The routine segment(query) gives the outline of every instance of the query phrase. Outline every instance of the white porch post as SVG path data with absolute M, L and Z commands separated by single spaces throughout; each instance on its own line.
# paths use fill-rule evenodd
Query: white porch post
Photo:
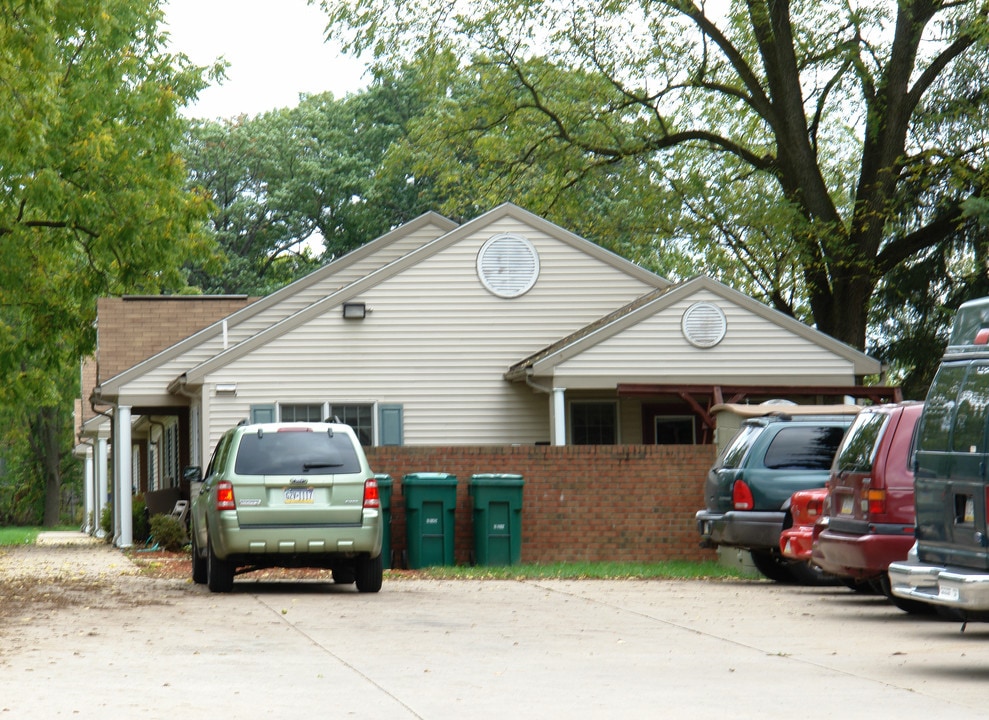
M 119 531 L 115 544 L 121 548 L 131 547 L 133 542 L 132 493 L 132 446 L 131 423 L 131 406 L 117 406 L 114 416 L 115 428 L 114 439 L 115 483 L 116 508 L 119 514 L 117 525 Z
M 96 491 L 95 508 L 95 535 L 99 538 L 104 537 L 105 533 L 101 526 L 101 520 L 107 501 L 108 477 L 108 446 L 107 439 L 99 436 L 96 447 L 95 468 L 96 479 L 95 486 Z
M 554 387 L 552 395 L 553 409 L 553 433 L 552 444 L 555 446 L 562 446 L 566 445 L 566 425 L 565 402 L 565 388 L 558 388 Z
M 81 529 L 83 533 L 91 533 L 94 525 L 94 506 L 96 493 L 95 484 L 94 461 L 94 454 L 92 446 L 88 446 L 85 451 L 84 464 L 84 518 L 83 525 Z

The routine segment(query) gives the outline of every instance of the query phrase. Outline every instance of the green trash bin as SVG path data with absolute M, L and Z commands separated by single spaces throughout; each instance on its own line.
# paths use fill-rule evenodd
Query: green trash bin
M 521 556 L 521 520 L 523 479 L 521 475 L 499 474 L 472 475 L 468 491 L 473 499 L 474 519 L 475 562 L 479 565 L 510 565 L 519 563 Z
M 392 568 L 391 561 L 391 500 L 393 485 L 393 481 L 389 474 L 374 474 L 377 482 L 383 526 L 381 555 L 383 569 Z
M 455 517 L 457 481 L 456 476 L 444 473 L 416 473 L 403 476 L 402 489 L 406 506 L 408 565 L 410 569 L 454 564 Z

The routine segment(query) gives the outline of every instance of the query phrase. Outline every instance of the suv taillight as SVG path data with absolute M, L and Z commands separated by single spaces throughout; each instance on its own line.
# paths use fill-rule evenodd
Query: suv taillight
M 732 500 L 734 509 L 739 510 L 750 510 L 754 508 L 754 500 L 753 495 L 748 485 L 742 480 L 738 480 L 734 482 L 732 489 Z
M 233 486 L 231 481 L 218 481 L 217 488 L 217 492 L 216 509 L 219 511 L 236 509 Z
M 376 509 L 380 508 L 380 499 L 377 481 L 373 478 L 368 478 L 365 483 L 364 490 L 363 509 Z
M 871 489 L 867 490 L 868 512 L 871 515 L 878 515 L 886 513 L 886 494 L 885 490 L 879 489 Z

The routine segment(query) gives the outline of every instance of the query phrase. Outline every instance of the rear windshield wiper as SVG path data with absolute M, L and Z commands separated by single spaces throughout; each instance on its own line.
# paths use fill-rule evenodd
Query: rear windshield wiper
M 344 463 L 320 462 L 308 462 L 303 464 L 303 468 L 306 470 L 333 467 L 339 467 Z

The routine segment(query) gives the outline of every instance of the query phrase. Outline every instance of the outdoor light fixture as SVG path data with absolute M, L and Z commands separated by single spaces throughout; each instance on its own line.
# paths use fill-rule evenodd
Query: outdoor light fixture
M 215 391 L 217 395 L 236 395 L 237 389 L 237 383 L 217 383 L 215 387 Z
M 365 319 L 367 312 L 366 304 L 362 302 L 356 302 L 352 303 L 343 303 L 343 319 Z

